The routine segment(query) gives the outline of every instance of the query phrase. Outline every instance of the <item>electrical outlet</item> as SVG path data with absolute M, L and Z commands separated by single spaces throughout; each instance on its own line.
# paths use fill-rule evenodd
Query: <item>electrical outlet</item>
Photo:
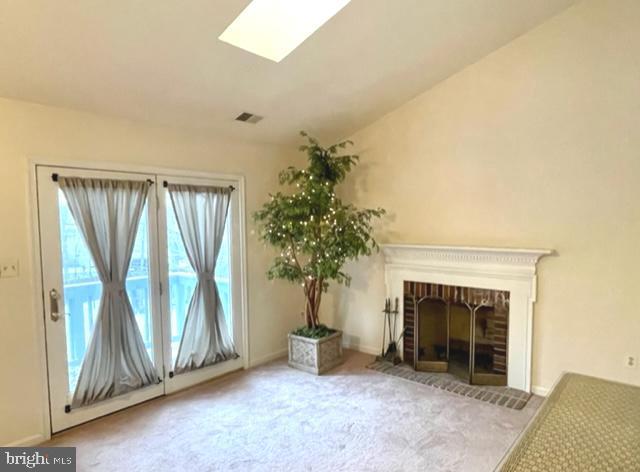
M 4 260 L 0 261 L 0 278 L 7 278 L 18 277 L 19 273 L 19 267 L 17 259 L 12 259 L 10 260 Z
M 638 361 L 636 357 L 634 356 L 627 356 L 625 361 L 625 365 L 629 368 L 636 368 L 638 363 Z

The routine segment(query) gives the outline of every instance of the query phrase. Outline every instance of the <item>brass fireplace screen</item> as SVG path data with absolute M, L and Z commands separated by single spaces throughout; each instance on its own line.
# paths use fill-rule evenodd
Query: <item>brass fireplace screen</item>
M 487 385 L 507 385 L 507 364 L 509 291 L 492 290 L 415 282 L 404 282 L 404 342 L 403 347 L 404 361 L 419 371 L 448 372 L 472 384 Z

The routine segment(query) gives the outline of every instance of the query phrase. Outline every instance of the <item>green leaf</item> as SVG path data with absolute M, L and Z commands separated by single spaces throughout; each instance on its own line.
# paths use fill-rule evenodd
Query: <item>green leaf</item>
M 315 339 L 318 339 L 330 336 L 337 331 L 326 326 L 321 324 L 314 328 L 310 328 L 305 326 L 295 329 L 292 334 L 299 336 Z

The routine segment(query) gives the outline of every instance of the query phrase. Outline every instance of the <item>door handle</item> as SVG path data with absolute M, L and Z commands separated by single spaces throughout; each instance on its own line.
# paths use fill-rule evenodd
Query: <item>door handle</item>
M 50 317 L 53 322 L 57 322 L 60 319 L 59 304 L 58 300 L 60 299 L 60 295 L 56 289 L 51 289 L 49 293 L 50 311 Z

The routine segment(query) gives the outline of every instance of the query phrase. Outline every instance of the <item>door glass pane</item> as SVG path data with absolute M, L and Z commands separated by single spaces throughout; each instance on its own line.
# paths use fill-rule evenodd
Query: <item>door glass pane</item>
M 76 225 L 63 193 L 59 191 L 59 206 L 63 284 L 68 371 L 69 375 L 69 391 L 74 392 L 84 356 L 92 335 L 98 312 L 102 288 L 92 257 L 79 230 Z M 138 326 L 150 358 L 153 360 L 153 342 L 149 290 L 149 252 L 148 213 L 145 208 L 136 237 L 131 262 L 126 281 L 126 286 Z
M 233 332 L 232 328 L 231 289 L 230 250 L 230 233 L 229 224 L 226 224 L 223 238 L 220 250 L 216 264 L 215 279 L 222 305 L 224 310 L 226 325 L 231 333 Z
M 133 310 L 137 324 L 147 352 L 152 361 L 154 360 L 153 343 L 153 327 L 151 314 L 149 252 L 149 236 L 148 213 L 146 205 L 139 224 L 131 260 L 126 280 L 126 288 Z
M 98 312 L 102 290 L 102 285 L 97 274 L 93 260 L 69 210 L 63 191 L 59 191 L 59 204 L 64 303 L 67 351 L 69 390 L 74 391 L 83 358 L 89 343 Z
M 169 300 L 172 366 L 175 362 L 184 326 L 186 313 L 194 291 L 197 280 L 197 276 L 188 259 L 171 203 L 169 200 L 167 206 L 167 234 L 169 281 Z M 230 226 L 227 222 L 221 247 L 216 264 L 215 279 L 225 314 L 228 328 L 232 334 L 230 267 Z

